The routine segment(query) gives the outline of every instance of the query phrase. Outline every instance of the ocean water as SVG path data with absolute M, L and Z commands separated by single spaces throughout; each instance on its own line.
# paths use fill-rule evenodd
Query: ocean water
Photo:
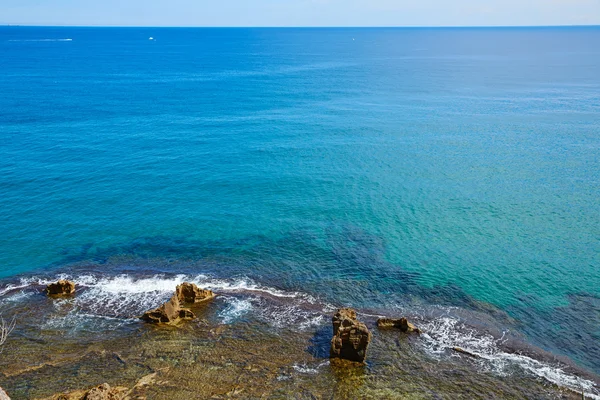
M 109 302 L 101 293 L 121 296 L 121 313 L 111 317 L 127 319 L 159 303 L 177 282 L 187 279 L 232 294 L 220 312 L 224 323 L 232 323 L 253 309 L 275 325 L 293 321 L 306 330 L 326 322 L 324 313 L 345 304 L 367 314 L 408 313 L 428 325 L 431 340 L 424 348 L 432 354 L 456 344 L 513 363 L 554 382 L 577 378 L 565 375 L 556 378 L 557 365 L 572 365 L 593 376 L 600 373 L 600 36 L 600 28 L 350 29 L 205 29 L 0 27 L 0 303 L 9 313 L 27 302 L 33 286 L 63 275 L 75 278 L 89 289 L 78 306 L 87 315 L 106 316 Z M 546 364 L 489 346 L 505 335 L 556 357 Z M 297 303 L 264 307 L 263 299 L 232 296 L 241 292 L 293 299 Z M 74 318 L 63 321 L 71 332 L 92 328 Z M 593 384 L 572 381 L 593 393 Z

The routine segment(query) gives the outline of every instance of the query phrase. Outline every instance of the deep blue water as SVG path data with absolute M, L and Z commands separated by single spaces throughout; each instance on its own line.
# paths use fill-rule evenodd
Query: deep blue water
M 209 29 L 0 27 L 0 277 L 29 276 L 83 260 L 103 261 L 124 253 L 146 261 L 148 271 L 242 276 L 287 290 L 303 290 L 337 304 L 379 309 L 408 304 L 443 305 L 485 310 L 487 303 L 514 318 L 514 328 L 536 345 L 569 358 L 598 374 L 600 366 L 600 28 L 404 29 Z M 119 268 L 107 262 L 105 274 L 119 274 Z

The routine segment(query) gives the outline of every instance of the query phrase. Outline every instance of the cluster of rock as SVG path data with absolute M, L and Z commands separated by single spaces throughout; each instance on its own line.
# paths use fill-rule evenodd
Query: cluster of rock
M 372 338 L 370 331 L 364 323 L 358 321 L 356 311 L 350 308 L 341 308 L 336 312 L 332 318 L 333 332 L 333 337 L 331 341 L 330 358 L 337 358 L 355 362 L 364 363 L 366 359 L 368 346 Z M 383 329 L 395 328 L 405 333 L 415 333 L 420 334 L 421 330 L 416 327 L 405 318 L 396 319 L 384 318 L 379 318 L 377 322 L 378 328 Z
M 366 359 L 368 346 L 372 338 L 372 334 L 364 323 L 358 321 L 356 311 L 350 308 L 339 308 L 332 317 L 333 333 L 330 350 L 330 358 L 342 359 L 360 363 L 364 363 Z M 145 313 L 139 318 L 146 322 L 156 324 L 165 324 L 176 325 L 182 321 L 196 319 L 195 314 L 186 306 L 209 301 L 216 296 L 212 291 L 203 289 L 192 283 L 185 282 L 177 286 L 175 292 L 169 300 L 160 306 Z M 377 327 L 381 329 L 398 329 L 402 332 L 420 334 L 421 330 L 416 327 L 405 318 L 396 319 L 386 318 L 378 318 Z M 75 292 L 75 283 L 67 280 L 61 280 L 47 286 L 46 293 L 50 296 L 59 296 L 70 295 Z M 98 387 L 92 390 L 110 392 L 111 388 Z
M 168 301 L 157 308 L 146 312 L 139 318 L 146 322 L 158 324 L 176 324 L 184 320 L 191 320 L 196 318 L 195 314 L 188 308 L 184 306 L 205 302 L 212 299 L 216 296 L 212 291 L 203 289 L 192 283 L 185 282 L 177 286 L 174 294 Z M 60 280 L 46 286 L 45 293 L 49 296 L 53 297 L 64 296 L 69 296 L 75 293 L 76 287 L 74 282 L 67 280 Z
M 131 389 L 123 386 L 110 386 L 107 382 L 86 390 L 79 390 L 67 393 L 60 393 L 42 400 L 120 400 L 143 399 L 147 399 L 144 395 L 144 390 L 149 386 L 164 383 L 164 382 L 157 382 L 157 372 L 142 377 Z
M 184 320 L 191 320 L 196 318 L 195 314 L 188 308 L 185 308 L 184 305 L 201 303 L 212 299 L 216 296 L 212 291 L 201 289 L 195 284 L 186 282 L 177 286 L 174 294 L 166 303 L 155 309 L 146 312 L 140 317 L 144 322 L 159 324 L 176 324 Z

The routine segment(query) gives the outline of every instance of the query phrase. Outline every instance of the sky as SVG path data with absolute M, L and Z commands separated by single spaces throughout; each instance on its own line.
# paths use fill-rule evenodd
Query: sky
M 0 0 L 0 24 L 47 25 L 138 26 L 490 26 L 575 25 L 600 25 L 600 0 L 215 0 L 4 0 Z

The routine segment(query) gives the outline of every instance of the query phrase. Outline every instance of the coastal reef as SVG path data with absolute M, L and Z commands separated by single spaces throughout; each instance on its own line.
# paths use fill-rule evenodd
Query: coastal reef
M 480 367 L 485 360 L 454 349 L 448 348 L 449 357 L 436 357 L 422 350 L 429 340 L 427 334 L 407 334 L 418 329 L 406 319 L 383 319 L 348 308 L 324 309 L 308 300 L 301 308 L 297 299 L 271 289 L 220 291 L 219 295 L 190 283 L 173 280 L 173 293 L 170 288 L 138 294 L 135 290 L 120 298 L 114 291 L 106 291 L 102 301 L 98 300 L 98 291 L 82 280 L 77 282 L 77 294 L 68 298 L 47 298 L 41 295 L 47 283 L 32 285 L 24 303 L 4 302 L 6 316 L 19 315 L 17 330 L 8 340 L 0 357 L 0 384 L 13 399 L 75 400 L 176 399 L 198 398 L 213 399 L 295 398 L 300 399 L 424 399 L 447 398 L 482 399 L 492 398 L 581 399 L 581 395 L 523 373 L 498 374 Z M 318 310 L 320 314 L 309 327 L 290 322 L 300 313 Z M 142 323 L 138 317 L 148 305 L 162 303 L 167 298 L 167 302 L 146 314 L 159 311 L 152 323 Z M 277 311 L 285 324 L 276 327 L 263 313 Z M 244 307 L 250 308 L 241 318 L 226 319 Z M 416 319 L 425 332 L 432 333 L 432 326 L 421 319 Z M 145 300 L 131 307 L 134 294 Z M 23 289 L 19 288 L 12 292 L 19 295 Z M 129 307 L 126 311 L 117 303 Z M 152 302 L 146 301 L 149 292 Z

